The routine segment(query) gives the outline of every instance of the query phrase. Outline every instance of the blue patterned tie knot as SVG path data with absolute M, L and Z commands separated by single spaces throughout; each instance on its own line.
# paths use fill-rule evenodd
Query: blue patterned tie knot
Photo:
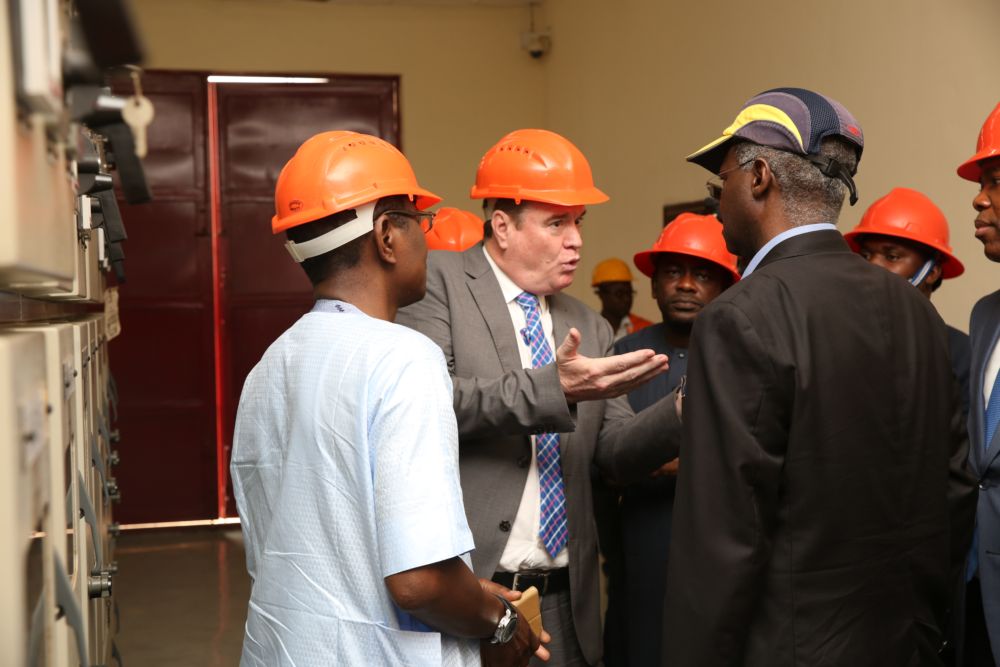
M 568 540 L 568 523 L 566 511 L 564 483 L 561 468 L 559 435 L 555 433 L 541 433 L 535 439 L 540 491 L 540 524 L 539 535 L 546 550 L 553 558 L 562 550 Z M 525 343 L 531 351 L 532 367 L 537 368 L 553 363 L 554 357 L 542 325 L 538 297 L 524 291 L 514 299 L 525 313 L 526 325 L 520 332 Z
M 514 299 L 524 312 L 526 319 L 526 327 L 521 332 L 526 345 L 530 348 L 533 368 L 537 368 L 552 363 L 554 359 L 551 348 L 544 334 L 542 324 L 538 298 L 533 294 L 523 292 Z

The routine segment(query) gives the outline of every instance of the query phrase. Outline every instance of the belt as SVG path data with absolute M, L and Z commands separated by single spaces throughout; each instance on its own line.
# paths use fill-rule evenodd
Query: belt
M 516 591 L 524 591 L 533 586 L 537 588 L 540 595 L 544 595 L 569 590 L 569 578 L 568 567 L 549 570 L 524 571 L 515 573 L 507 572 L 496 572 L 492 578 L 494 582 Z

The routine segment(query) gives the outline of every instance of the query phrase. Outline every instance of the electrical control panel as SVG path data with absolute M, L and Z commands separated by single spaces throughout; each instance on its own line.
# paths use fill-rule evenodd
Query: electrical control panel
M 114 643 L 117 630 L 114 506 L 121 497 L 112 471 L 118 460 L 117 399 L 108 363 L 108 316 L 109 280 L 125 283 L 125 226 L 117 201 L 140 204 L 151 199 L 140 160 L 145 153 L 145 128 L 152 116 L 150 100 L 142 96 L 140 82 L 142 51 L 124 0 L 9 0 L 0 12 L 0 179 L 7 185 L 0 200 L 0 536 L 0 564 L 10 576 L 10 590 L 0 598 L 0 664 L 36 667 L 105 667 L 124 664 Z M 132 80 L 134 95 L 116 96 L 109 85 L 116 79 Z M 115 311 L 111 336 L 122 329 Z

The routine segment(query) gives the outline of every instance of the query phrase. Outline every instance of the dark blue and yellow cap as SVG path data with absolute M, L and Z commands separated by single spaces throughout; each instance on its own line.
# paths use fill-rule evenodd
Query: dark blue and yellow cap
M 828 176 L 842 180 L 851 192 L 851 205 L 857 201 L 856 189 L 852 177 L 857 169 L 850 171 L 836 161 L 820 157 L 819 152 L 822 139 L 832 136 L 840 137 L 855 146 L 859 161 L 864 144 L 863 131 L 853 115 L 839 102 L 818 93 L 800 88 L 783 87 L 766 91 L 751 98 L 743 107 L 732 124 L 723 131 L 722 136 L 685 158 L 717 174 L 733 139 L 739 139 L 801 155 L 813 162 Z

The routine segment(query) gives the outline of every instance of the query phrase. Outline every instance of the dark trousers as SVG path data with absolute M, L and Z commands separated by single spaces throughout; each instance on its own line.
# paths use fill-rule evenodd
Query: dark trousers
M 982 594 L 978 577 L 974 577 L 968 584 L 966 588 L 964 645 L 963 658 L 961 667 L 994 667 L 995 663 L 992 653 L 983 610 Z
M 542 624 L 545 631 L 551 635 L 552 639 L 546 646 L 552 656 L 547 663 L 533 657 L 530 663 L 531 667 L 590 667 L 584 658 L 577 638 L 572 616 L 570 591 L 546 594 L 541 601 Z

